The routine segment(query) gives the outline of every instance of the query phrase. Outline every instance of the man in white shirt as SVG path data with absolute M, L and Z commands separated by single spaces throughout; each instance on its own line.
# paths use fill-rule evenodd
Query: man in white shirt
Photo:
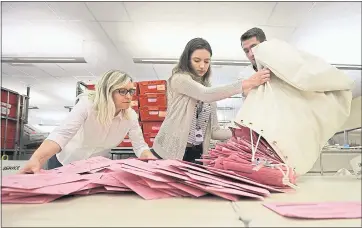
M 265 41 L 266 41 L 266 36 L 262 29 L 254 27 L 255 28 L 250 29 L 243 34 L 240 39 L 243 50 L 247 57 L 251 63 L 251 65 L 244 68 L 240 73 L 240 78 L 244 79 L 244 80 L 248 78 L 258 71 L 257 68 L 253 52 L 252 53 L 252 48 L 261 43 Z M 243 94 L 244 98 L 246 97 L 249 91 L 244 91 Z

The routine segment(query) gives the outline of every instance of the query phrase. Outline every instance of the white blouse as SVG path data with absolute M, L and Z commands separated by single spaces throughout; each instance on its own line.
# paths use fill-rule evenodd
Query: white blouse
M 128 133 L 133 146 L 133 150 L 138 158 L 144 150 L 150 150 L 144 140 L 141 128 L 138 121 L 138 117 L 135 111 L 131 108 L 129 120 L 123 118 L 121 112 L 118 116 L 114 117 L 112 124 L 108 127 L 102 126 L 96 119 L 96 112 L 93 108 L 93 105 L 87 96 L 81 96 L 78 103 L 74 107 L 62 124 L 53 130 L 54 131 L 46 138 L 55 142 L 61 147 L 61 151 L 56 156 L 60 163 L 64 165 L 68 164 L 74 161 L 86 159 L 96 156 L 101 156 L 108 157 L 110 150 L 120 144 Z

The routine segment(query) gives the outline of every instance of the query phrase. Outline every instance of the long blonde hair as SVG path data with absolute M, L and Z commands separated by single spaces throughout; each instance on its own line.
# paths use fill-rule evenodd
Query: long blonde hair
M 95 87 L 95 91 L 90 92 L 88 96 L 93 103 L 94 108 L 97 113 L 97 119 L 99 123 L 106 126 L 111 124 L 114 117 L 115 117 L 116 109 L 115 104 L 113 100 L 112 93 L 117 89 L 123 87 L 134 80 L 131 77 L 131 76 L 124 72 L 117 70 L 111 70 L 106 72 L 97 83 Z M 121 110 L 123 118 L 129 119 L 129 109 L 125 110 Z

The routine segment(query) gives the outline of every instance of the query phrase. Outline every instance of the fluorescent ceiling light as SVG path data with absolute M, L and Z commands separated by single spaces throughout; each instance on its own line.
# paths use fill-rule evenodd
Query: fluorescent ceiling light
M 82 57 L 2 57 L 2 62 L 7 63 L 16 64 L 35 63 L 86 63 L 85 59 Z

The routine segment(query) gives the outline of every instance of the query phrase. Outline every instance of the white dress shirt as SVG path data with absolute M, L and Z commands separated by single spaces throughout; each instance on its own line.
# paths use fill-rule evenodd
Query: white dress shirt
M 121 112 L 118 116 L 114 117 L 112 124 L 108 127 L 102 126 L 96 119 L 96 112 L 93 108 L 93 105 L 87 96 L 81 96 L 78 103 L 74 107 L 62 124 L 53 130 L 54 131 L 46 138 L 55 142 L 61 147 L 61 151 L 56 156 L 60 163 L 64 165 L 68 164 L 74 161 L 86 159 L 96 156 L 101 156 L 108 157 L 110 150 L 120 144 L 128 133 L 133 146 L 133 150 L 138 158 L 144 150 L 150 150 L 144 140 L 141 128 L 138 121 L 138 117 L 136 113 L 132 108 L 130 111 L 130 116 L 129 120 L 123 118 Z

